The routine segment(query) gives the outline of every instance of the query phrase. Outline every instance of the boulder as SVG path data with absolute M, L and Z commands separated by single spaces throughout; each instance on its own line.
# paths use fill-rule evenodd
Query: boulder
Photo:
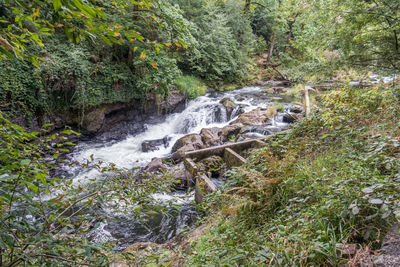
M 201 136 L 198 134 L 189 134 L 177 140 L 176 142 L 172 148 L 172 152 L 175 152 L 182 148 L 193 148 L 192 150 L 204 148 L 204 145 Z
M 141 145 L 143 153 L 144 152 L 149 152 L 159 150 L 160 145 L 161 146 L 168 147 L 171 137 L 165 136 L 165 137 L 161 139 L 151 140 L 147 140 L 143 141 Z
M 183 162 L 180 163 L 174 166 L 169 170 L 172 177 L 175 182 L 175 189 L 185 189 L 191 186 L 191 181 L 188 181 L 188 180 L 185 167 Z
M 239 134 L 241 129 L 243 126 L 244 125 L 240 123 L 236 123 L 236 124 L 229 125 L 222 128 L 219 134 L 220 136 L 221 142 L 225 142 L 229 140 L 232 136 L 235 136 Z
M 150 172 L 155 172 L 167 169 L 169 168 L 164 164 L 160 158 L 153 158 L 151 162 L 145 167 L 145 171 Z
M 220 136 L 221 128 L 214 127 L 212 128 L 204 128 L 202 129 L 200 134 L 202 138 L 202 140 L 205 146 L 213 146 L 220 145 L 222 144 Z
M 205 147 L 203 142 L 202 139 L 201 135 L 197 134 L 189 134 L 177 140 L 172 149 L 173 154 L 171 158 L 176 161 L 179 161 L 183 159 L 184 153 L 195 150 L 204 148 Z
M 236 124 L 240 123 L 244 125 L 254 125 L 252 126 L 259 125 L 265 125 L 270 123 L 270 113 L 268 109 L 262 108 L 258 108 L 254 110 L 246 113 L 241 114 L 234 122 L 230 123 L 232 124 Z
M 183 94 L 175 90 L 174 90 L 169 94 L 164 107 L 167 113 L 174 112 L 179 112 L 183 110 L 184 109 L 184 105 L 186 101 L 186 96 Z
M 225 107 L 226 111 L 227 117 L 230 118 L 233 112 L 237 106 L 231 98 L 224 98 L 219 102 Z
M 294 104 L 290 107 L 290 112 L 293 113 L 299 114 L 304 112 L 304 107 L 300 105 Z

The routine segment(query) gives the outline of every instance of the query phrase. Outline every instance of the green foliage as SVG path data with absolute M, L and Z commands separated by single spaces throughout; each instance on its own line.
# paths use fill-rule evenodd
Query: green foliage
M 275 112 L 280 112 L 280 113 L 284 112 L 284 105 L 281 103 L 273 103 L 273 106 L 272 104 L 271 109 L 277 111 Z
M 44 265 L 49 266 L 81 265 L 100 266 L 109 266 L 111 256 L 110 251 L 112 244 L 102 244 L 94 245 L 87 240 L 88 233 L 98 226 L 98 221 L 102 219 L 101 211 L 104 207 L 113 208 L 116 204 L 120 211 L 132 213 L 138 221 L 149 210 L 162 212 L 162 208 L 154 205 L 154 200 L 151 195 L 168 189 L 173 185 L 168 176 L 156 178 L 140 179 L 133 174 L 132 170 L 118 170 L 113 164 L 108 165 L 90 162 L 84 163 L 83 167 L 90 165 L 98 170 L 100 174 L 97 180 L 83 187 L 75 184 L 70 179 L 60 179 L 50 176 L 49 171 L 55 166 L 49 165 L 47 157 L 58 159 L 60 152 L 68 152 L 72 143 L 66 141 L 68 135 L 77 134 L 70 130 L 66 130 L 62 133 L 46 136 L 46 124 L 41 133 L 28 133 L 20 127 L 11 123 L 0 113 L 0 246 L 1 264 L 5 266 L 23 265 L 38 266 Z
M 192 30 L 192 34 L 198 43 L 185 53 L 183 59 L 180 63 L 181 68 L 192 74 L 212 83 L 219 83 L 226 82 L 230 83 L 244 80 L 249 78 L 249 56 L 253 50 L 254 37 L 251 30 L 250 24 L 247 18 L 243 13 L 243 5 L 237 1 L 228 1 L 221 3 L 217 1 L 197 1 L 193 2 L 183 1 L 172 1 L 178 2 L 180 6 L 186 13 L 187 18 L 193 23 Z M 192 12 L 196 9 L 196 13 Z
M 183 93 L 187 95 L 189 99 L 193 99 L 199 97 L 197 96 L 203 95 L 207 92 L 207 88 L 204 83 L 201 82 L 198 78 L 191 76 L 181 76 L 175 80 L 175 84 L 179 92 Z
M 23 61 L 5 60 L 0 62 L 0 109 L 8 112 L 16 116 L 18 111 L 24 111 L 28 116 L 32 116 L 35 113 L 43 112 L 47 107 L 47 96 L 44 92 L 41 82 L 33 67 L 30 63 Z
M 27 55 L 25 49 L 28 44 L 33 43 L 44 47 L 43 36 L 50 36 L 55 32 L 63 32 L 68 38 L 72 42 L 78 43 L 84 40 L 89 40 L 93 42 L 103 41 L 109 45 L 116 44 L 134 44 L 139 43 L 144 44 L 149 40 L 153 39 L 151 35 L 144 36 L 139 33 L 138 25 L 114 23 L 110 23 L 109 16 L 111 14 L 127 15 L 133 12 L 140 13 L 135 15 L 140 24 L 151 25 L 152 29 L 164 26 L 165 22 L 157 23 L 162 18 L 157 16 L 157 11 L 166 7 L 164 1 L 140 1 L 123 0 L 113 1 L 111 4 L 107 1 L 56 0 L 49 0 L 43 1 L 35 0 L 28 3 L 17 1 L 9 1 L 1 3 L 0 24 L 0 55 L 12 57 L 27 58 L 36 65 L 38 64 L 37 55 Z M 175 16 L 176 21 L 170 19 L 169 23 L 178 23 L 182 22 Z M 155 42 L 151 44 L 159 48 L 164 45 Z M 182 40 L 178 39 L 178 41 L 184 44 Z
M 287 134 L 273 137 L 268 146 L 252 155 L 248 164 L 231 172 L 225 193 L 214 199 L 220 209 L 214 224 L 194 247 L 194 251 L 187 262 L 192 266 L 237 264 L 247 266 L 260 264 L 283 265 L 328 265 L 353 264 L 340 257 L 340 246 L 344 244 L 358 244 L 377 248 L 387 229 L 394 223 L 400 221 L 400 209 L 398 180 L 400 172 L 399 152 L 400 148 L 398 116 L 400 108 L 399 103 L 391 89 L 342 89 L 326 94 L 319 112 L 295 125 Z

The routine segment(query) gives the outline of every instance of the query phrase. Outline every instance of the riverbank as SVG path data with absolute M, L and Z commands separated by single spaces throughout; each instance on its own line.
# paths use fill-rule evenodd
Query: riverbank
M 175 182 L 175 187 L 181 190 L 188 190 L 188 179 L 182 162 L 182 152 L 187 152 L 196 148 L 202 148 L 249 138 L 258 138 L 272 133 L 288 126 L 283 120 L 284 111 L 290 113 L 291 105 L 284 96 L 277 100 L 277 95 L 266 92 L 265 87 L 250 86 L 227 92 L 211 92 L 194 100 L 189 101 L 183 111 L 175 113 L 159 118 L 159 121 L 148 121 L 143 132 L 116 140 L 104 139 L 95 139 L 81 142 L 74 148 L 74 152 L 67 155 L 67 162 L 85 162 L 91 159 L 95 162 L 100 161 L 104 164 L 113 164 L 118 168 L 133 170 L 147 166 L 145 170 L 150 176 L 155 177 L 160 174 L 169 174 Z M 186 198 L 183 202 L 183 209 L 190 207 L 182 213 L 180 207 L 172 207 L 175 211 L 154 216 L 154 220 L 150 220 L 145 230 L 136 225 L 136 221 L 131 219 L 127 216 L 115 216 L 111 213 L 108 214 L 112 219 L 105 222 L 102 229 L 96 232 L 95 240 L 117 240 L 122 248 L 139 241 L 169 240 L 177 234 L 185 224 L 185 220 L 191 223 L 190 213 L 193 213 L 194 196 Z M 71 180 L 74 186 L 87 187 L 89 182 L 98 180 L 102 175 L 97 168 L 79 168 L 79 166 L 66 165 L 59 166 L 59 174 Z M 160 204 L 164 206 L 169 202 L 174 202 L 179 199 L 180 192 L 163 195 L 164 203 Z M 196 136 L 197 143 L 193 144 L 186 140 L 191 136 Z M 173 156 L 170 160 L 161 160 Z M 263 117 L 258 116 L 263 113 Z M 280 101 L 279 105 L 275 102 Z
M 136 247 L 129 258 L 132 263 L 151 262 L 154 256 L 158 264 L 185 265 L 192 266 L 241 264 L 247 266 L 261 264 L 294 265 L 308 265 L 372 264 L 377 261 L 382 241 L 386 233 L 399 218 L 400 208 L 399 199 L 399 181 L 400 135 L 398 121 L 400 106 L 396 93 L 389 88 L 375 87 L 371 88 L 349 88 L 333 90 L 325 95 L 312 116 L 299 122 L 284 135 L 275 137 L 268 142 L 268 146 L 255 153 L 247 164 L 231 171 L 227 184 L 220 192 L 208 195 L 206 199 L 209 216 L 199 230 L 163 246 L 145 245 Z

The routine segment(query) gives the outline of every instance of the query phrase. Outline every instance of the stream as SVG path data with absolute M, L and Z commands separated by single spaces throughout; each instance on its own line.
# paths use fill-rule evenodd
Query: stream
M 294 99 L 277 98 L 264 92 L 265 87 L 249 86 L 237 90 L 226 92 L 211 92 L 194 100 L 189 101 L 182 112 L 167 115 L 162 122 L 144 125 L 145 131 L 118 141 L 97 140 L 83 141 L 78 144 L 72 153 L 67 156 L 69 161 L 83 162 L 92 157 L 96 161 L 114 163 L 116 167 L 129 169 L 146 166 L 155 157 L 162 158 L 171 154 L 172 147 L 178 139 L 189 133 L 199 133 L 202 128 L 223 127 L 227 125 L 241 113 L 250 111 L 259 107 L 264 108 L 277 101 L 283 104 L 286 110 L 290 107 L 289 103 Z M 130 214 L 114 214 L 112 210 L 104 212 L 110 220 L 101 222 L 100 226 L 91 233 L 89 237 L 94 243 L 115 241 L 117 249 L 123 249 L 136 242 L 147 242 L 164 243 L 194 224 L 198 215 L 195 206 L 193 192 L 182 192 L 178 191 L 170 194 L 157 194 L 153 197 L 163 205 L 168 205 L 168 211 L 164 214 L 159 213 L 148 217 L 146 224 L 140 224 Z M 79 167 L 69 167 L 65 164 L 62 168 L 65 177 L 73 179 L 73 184 L 81 186 L 95 181 L 101 175 L 96 169 L 83 169 Z M 142 142 L 149 140 L 163 139 L 170 140 L 155 151 L 147 152 L 142 152 Z M 230 97 L 238 106 L 229 118 L 225 108 L 220 102 L 222 98 Z M 282 122 L 282 114 L 278 114 L 272 121 L 269 132 L 278 131 L 288 126 Z

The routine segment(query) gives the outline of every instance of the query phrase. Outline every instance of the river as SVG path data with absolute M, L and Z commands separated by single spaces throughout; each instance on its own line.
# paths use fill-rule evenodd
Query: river
M 178 139 L 189 133 L 199 133 L 202 128 L 219 127 L 225 126 L 238 117 L 239 112 L 248 112 L 259 107 L 266 108 L 274 102 L 279 101 L 284 104 L 286 111 L 292 99 L 279 99 L 264 92 L 265 87 L 249 86 L 237 90 L 226 92 L 210 92 L 193 100 L 189 101 L 182 112 L 171 114 L 165 117 L 162 122 L 144 125 L 145 131 L 118 141 L 97 140 L 80 142 L 71 154 L 67 156 L 69 161 L 83 162 L 91 157 L 96 161 L 100 161 L 108 163 L 114 163 L 117 167 L 129 169 L 145 166 L 155 157 L 165 157 L 170 155 L 172 147 Z M 193 192 L 176 192 L 172 194 L 158 194 L 153 196 L 163 205 L 169 204 L 168 213 L 152 215 L 148 218 L 146 224 L 140 223 L 132 216 L 128 214 L 116 214 L 111 210 L 103 210 L 110 219 L 102 221 L 99 227 L 90 234 L 90 239 L 94 242 L 107 242 L 114 241 L 119 249 L 123 249 L 136 242 L 151 242 L 162 243 L 168 241 L 180 232 L 193 225 L 198 214 L 194 206 Z M 73 179 L 73 184 L 83 186 L 93 182 L 102 175 L 95 169 L 83 169 L 77 166 L 73 167 L 63 165 L 63 170 L 66 177 Z M 157 151 L 147 152 L 142 152 L 142 143 L 147 140 L 152 140 L 166 138 L 170 141 L 166 145 L 160 146 Z M 226 97 L 231 98 L 238 106 L 229 118 L 225 108 L 219 101 Z M 282 115 L 278 115 L 272 120 L 271 131 L 278 131 L 288 125 L 282 122 Z

